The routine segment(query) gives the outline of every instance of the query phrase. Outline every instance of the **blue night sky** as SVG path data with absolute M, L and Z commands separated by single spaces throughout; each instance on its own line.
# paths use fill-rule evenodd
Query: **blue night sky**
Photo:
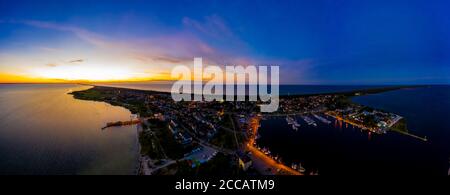
M 253 1 L 166 1 L 124 1 L 120 2 L 100 0 L 54 1 L 30 1 L 0 0 L 0 73 L 11 76 L 65 79 L 85 79 L 102 78 L 106 79 L 155 78 L 164 78 L 175 64 L 190 63 L 194 57 L 203 57 L 209 64 L 232 65 L 280 65 L 281 83 L 302 84 L 450 84 L 450 1 L 353 1 L 349 0 L 321 1 L 271 1 L 267 0 Z M 101 75 L 89 74 L 106 67 L 110 70 Z

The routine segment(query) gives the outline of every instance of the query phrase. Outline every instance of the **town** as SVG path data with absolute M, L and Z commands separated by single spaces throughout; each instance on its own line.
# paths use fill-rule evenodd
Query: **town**
M 353 103 L 348 97 L 392 89 L 369 90 L 356 92 L 295 96 L 281 96 L 279 110 L 272 113 L 259 113 L 258 102 L 242 101 L 229 102 L 225 101 L 174 101 L 169 93 L 118 88 L 96 86 L 84 91 L 71 92 L 76 99 L 102 101 L 113 105 L 125 107 L 135 115 L 129 121 L 108 123 L 105 128 L 123 125 L 139 124 L 140 161 L 139 174 L 148 175 L 253 175 L 266 174 L 281 175 L 318 175 L 318 170 L 309 170 L 300 164 L 286 165 L 279 156 L 272 155 L 268 148 L 260 147 L 257 142 L 258 136 L 259 121 L 267 117 L 285 117 L 288 124 L 295 130 L 302 128 L 293 116 L 297 116 L 304 120 L 308 125 L 317 126 L 317 122 L 329 124 L 333 118 L 336 122 L 349 124 L 372 133 L 383 134 L 390 130 L 401 132 L 408 135 L 404 118 L 396 114 L 382 111 Z

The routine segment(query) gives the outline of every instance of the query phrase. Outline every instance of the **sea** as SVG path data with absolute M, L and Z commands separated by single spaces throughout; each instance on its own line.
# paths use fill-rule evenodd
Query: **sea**
M 135 126 L 109 128 L 104 130 L 100 129 L 108 122 L 129 119 L 131 114 L 128 110 L 101 102 L 86 101 L 74 99 L 69 93 L 73 91 L 88 89 L 88 86 L 69 84 L 0 84 L 0 174 L 37 175 L 55 175 L 76 174 L 103 175 L 107 174 L 122 175 L 135 174 L 137 169 L 138 150 L 137 127 Z

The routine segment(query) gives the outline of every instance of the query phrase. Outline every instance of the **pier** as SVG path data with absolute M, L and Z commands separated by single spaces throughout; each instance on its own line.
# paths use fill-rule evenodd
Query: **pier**
M 362 129 L 364 130 L 368 130 L 368 131 L 380 134 L 382 134 L 378 131 L 376 131 L 370 128 L 364 126 L 345 119 L 341 117 L 337 116 L 327 113 L 325 114 L 329 116 L 330 116 L 340 121 L 342 121 L 357 127 Z M 401 131 L 395 130 L 390 129 L 391 131 L 398 132 L 398 133 L 412 137 L 422 141 L 426 142 L 429 140 L 425 137 L 421 137 L 410 133 L 405 131 Z M 398 120 L 396 120 L 393 124 L 389 125 L 391 126 L 396 122 L 400 121 Z
M 392 130 L 395 132 L 405 135 L 418 139 L 422 141 L 427 142 L 428 140 L 426 136 L 425 137 L 421 137 L 410 133 L 408 132 L 400 131 Z
M 125 121 L 109 122 L 108 122 L 105 127 L 102 127 L 102 131 L 103 130 L 110 127 L 125 126 L 137 124 L 140 124 L 141 122 L 141 120 L 137 119 L 133 120 Z

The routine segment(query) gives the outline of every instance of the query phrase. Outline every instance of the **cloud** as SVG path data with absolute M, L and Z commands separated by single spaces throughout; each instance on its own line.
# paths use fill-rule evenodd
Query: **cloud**
M 220 38 L 227 37 L 225 38 L 234 37 L 234 35 L 230 29 L 226 24 L 222 18 L 217 15 L 212 15 L 210 16 L 206 16 L 204 20 L 205 21 L 200 21 L 192 19 L 188 17 L 184 17 L 182 21 L 185 26 L 194 28 L 196 30 L 201 32 L 206 35 L 210 36 L 214 38 Z
M 38 28 L 49 29 L 73 34 L 82 40 L 100 49 L 115 53 L 121 56 L 129 57 L 144 62 L 159 62 L 171 64 L 185 62 L 189 56 L 208 56 L 216 51 L 206 43 L 192 36 L 182 34 L 178 34 L 157 36 L 149 38 L 145 37 L 136 38 L 131 40 L 118 40 L 78 27 L 69 25 L 33 20 L 26 20 L 28 21 L 16 22 Z M 69 63 L 77 63 L 82 62 L 82 60 L 74 60 Z M 47 51 L 51 50 L 45 49 Z
M 86 61 L 83 59 L 77 59 L 73 60 L 70 60 L 69 63 L 80 63 Z
M 39 28 L 48 29 L 70 33 L 95 47 L 99 51 L 108 54 L 109 58 L 114 59 L 127 59 L 143 65 L 148 68 L 137 70 L 145 73 L 146 70 L 159 70 L 167 71 L 174 65 L 187 65 L 191 64 L 194 57 L 203 57 L 206 64 L 213 65 L 280 65 L 281 82 L 302 81 L 306 80 L 308 73 L 313 67 L 314 62 L 306 60 L 288 60 L 256 57 L 243 51 L 249 47 L 234 34 L 223 19 L 216 15 L 206 17 L 201 21 L 185 17 L 182 20 L 185 29 L 175 32 L 158 35 L 154 35 L 150 37 L 132 37 L 117 39 L 108 35 L 98 33 L 79 27 L 71 25 L 42 21 L 30 20 L 19 23 Z M 85 61 L 85 59 L 74 59 L 63 63 L 80 63 Z M 53 68 L 59 64 L 50 63 L 46 65 Z M 222 44 L 217 45 L 213 44 L 215 40 L 220 40 Z M 56 51 L 53 49 L 47 49 L 41 48 L 47 51 Z M 192 34 L 192 30 L 196 32 Z
M 85 61 L 84 59 L 75 59 L 71 60 L 67 60 L 69 61 L 63 60 L 59 60 L 58 59 L 59 63 L 55 63 L 53 62 L 45 64 L 45 66 L 50 67 L 57 67 L 63 65 L 77 64 L 81 63 Z
M 283 60 L 276 62 L 275 61 L 273 65 L 279 65 L 280 67 L 280 82 L 284 84 L 292 84 L 296 83 L 309 84 L 316 84 L 314 80 L 314 75 L 311 75 L 311 71 L 315 68 L 317 64 L 314 60 L 310 59 L 302 59 L 300 60 Z
M 46 65 L 46 66 L 51 67 L 56 67 L 59 65 L 55 63 L 49 63 L 47 64 Z
M 37 49 L 47 52 L 59 52 L 60 50 L 55 48 L 47 47 L 40 46 L 35 48 L 37 48 Z
M 203 40 L 207 40 L 208 42 L 228 51 L 235 54 L 239 52 L 241 54 L 250 52 L 251 47 L 243 40 L 238 36 L 224 19 L 216 14 L 204 17 L 203 20 L 198 20 L 188 17 L 183 17 L 182 22 L 186 31 L 193 33 L 199 36 Z
M 189 32 L 181 31 L 170 34 L 166 34 L 149 37 L 142 37 L 130 38 L 127 40 L 122 39 L 120 40 L 99 34 L 86 29 L 71 25 L 33 20 L 25 20 L 27 21 L 15 22 L 35 27 L 71 33 L 86 42 L 98 48 L 109 51 L 121 56 L 129 57 L 144 63 L 152 63 L 154 62 L 172 64 L 172 65 L 181 63 L 190 62 L 195 57 L 203 57 L 213 63 L 227 61 L 223 59 L 230 59 L 236 57 L 243 58 L 232 54 L 237 51 L 227 51 L 213 46 L 198 36 Z M 229 38 L 234 36 L 221 18 L 215 15 L 206 17 L 205 24 L 188 18 L 183 19 L 185 25 L 191 26 L 205 33 L 209 36 L 218 37 L 224 35 Z M 233 48 L 242 48 L 240 45 Z
M 31 20 L 24 20 L 26 21 L 16 22 L 14 23 L 20 23 L 38 28 L 49 29 L 65 32 L 69 32 L 74 34 L 81 39 L 87 42 L 100 47 L 107 47 L 112 46 L 109 41 L 105 41 L 105 38 L 99 34 L 90 31 L 79 27 L 74 26 L 55 23 L 43 21 Z

